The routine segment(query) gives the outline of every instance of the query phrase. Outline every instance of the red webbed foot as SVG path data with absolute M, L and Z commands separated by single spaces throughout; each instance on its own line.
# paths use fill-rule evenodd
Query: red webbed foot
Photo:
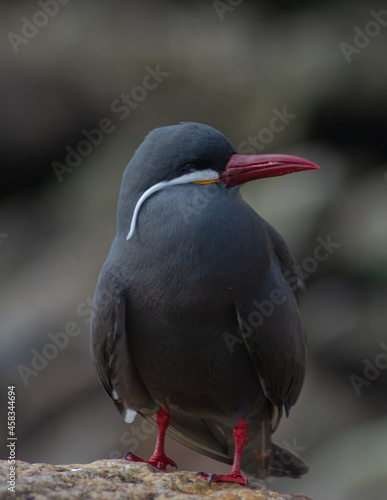
M 246 487 L 249 483 L 248 477 L 244 477 L 240 474 L 233 473 L 225 474 L 211 474 L 211 475 L 201 472 L 201 473 L 197 474 L 207 480 L 210 484 L 213 482 L 228 482 L 240 484 Z
M 230 474 L 213 474 L 211 475 L 200 472 L 198 475 L 208 480 L 209 483 L 214 482 L 228 482 L 240 484 L 246 486 L 249 484 L 248 478 L 241 475 L 241 462 L 244 445 L 247 437 L 247 426 L 245 418 L 240 417 L 238 422 L 233 431 L 233 435 L 235 442 L 235 448 L 233 464 Z
M 140 462 L 145 463 L 147 462 L 145 460 L 141 458 L 129 451 L 130 452 L 127 452 L 123 458 L 125 460 L 136 462 Z
M 148 463 L 153 466 L 161 470 L 166 470 L 168 465 L 178 468 L 175 462 L 166 456 L 164 449 L 164 445 L 165 435 L 167 428 L 169 424 L 169 410 L 160 409 L 157 414 L 158 431 L 155 449 L 153 454 L 148 461 L 144 460 L 130 452 L 126 453 L 124 459 L 131 461 L 143 463 Z
M 156 454 L 152 455 L 148 461 L 141 458 L 131 452 L 127 452 L 123 459 L 130 461 L 144 463 L 148 463 L 153 466 L 160 470 L 166 470 L 168 465 L 172 466 L 177 468 L 177 464 L 169 458 L 164 454 Z
M 156 467 L 160 470 L 166 470 L 168 465 L 177 468 L 177 464 L 172 460 L 165 455 L 156 454 L 149 458 L 148 464 L 149 463 Z

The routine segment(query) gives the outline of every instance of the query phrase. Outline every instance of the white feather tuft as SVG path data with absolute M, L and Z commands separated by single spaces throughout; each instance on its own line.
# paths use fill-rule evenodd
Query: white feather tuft
M 138 214 L 142 205 L 145 201 L 148 198 L 154 193 L 172 185 L 176 185 L 197 182 L 204 181 L 219 180 L 219 173 L 211 169 L 204 170 L 194 171 L 183 175 L 183 176 L 166 181 L 161 182 L 154 185 L 145 191 L 139 199 L 135 207 L 132 218 L 129 232 L 126 239 L 127 241 L 131 238 L 135 231 Z
M 125 411 L 124 418 L 125 422 L 129 424 L 133 422 L 137 414 L 137 412 L 133 410 L 130 409 L 126 409 Z

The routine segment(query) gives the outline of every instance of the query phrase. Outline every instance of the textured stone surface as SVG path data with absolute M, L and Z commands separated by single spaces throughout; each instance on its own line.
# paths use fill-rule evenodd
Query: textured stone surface
M 17 460 L 16 491 L 16 497 L 21 500 L 67 499 L 132 500 L 176 499 L 183 498 L 189 500 L 204 498 L 209 499 L 240 500 L 289 500 L 293 499 L 310 500 L 302 495 L 286 495 L 267 489 L 259 484 L 253 484 L 250 488 L 231 484 L 215 484 L 209 485 L 206 480 L 197 477 L 195 472 L 184 471 L 167 473 L 159 471 L 147 464 L 130 463 L 122 460 L 105 459 L 88 464 L 56 465 L 38 463 L 32 464 Z M 8 471 L 8 461 L 0 461 L 0 499 L 12 498 L 12 494 L 8 491 L 5 479 Z

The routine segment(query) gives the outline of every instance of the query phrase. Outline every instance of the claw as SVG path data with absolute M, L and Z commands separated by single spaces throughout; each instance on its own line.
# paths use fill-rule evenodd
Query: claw
M 229 482 L 243 485 L 244 486 L 248 486 L 249 482 L 248 478 L 235 473 L 226 474 L 211 474 L 211 475 L 200 472 L 196 475 L 202 477 L 207 480 L 209 484 L 217 482 Z
M 129 451 L 125 454 L 124 459 L 129 461 L 144 462 L 144 460 L 137 456 L 133 453 Z
M 144 460 L 133 453 L 129 451 L 125 454 L 123 459 L 128 461 L 144 463 L 146 461 Z
M 157 438 L 155 449 L 153 454 L 149 460 L 144 460 L 130 452 L 127 452 L 123 458 L 129 461 L 133 461 L 143 463 L 147 463 L 160 470 L 166 471 L 168 466 L 174 466 L 177 470 L 177 464 L 172 460 L 165 455 L 164 448 L 164 443 L 165 433 L 167 429 L 169 422 L 169 411 L 162 409 L 160 409 L 157 414 L 158 433 Z
M 212 473 L 214 474 L 211 474 L 208 478 L 208 482 L 210 485 L 215 478 L 216 476 L 216 474 Z

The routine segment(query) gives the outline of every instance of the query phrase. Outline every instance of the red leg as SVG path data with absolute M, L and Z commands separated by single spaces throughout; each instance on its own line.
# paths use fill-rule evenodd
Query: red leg
M 156 467 L 161 470 L 166 470 L 168 464 L 177 468 L 176 463 L 165 455 L 164 447 L 165 435 L 167 429 L 169 424 L 169 414 L 165 409 L 160 409 L 157 414 L 157 418 L 158 430 L 156 442 L 155 449 L 153 454 L 148 461 L 144 460 L 130 452 L 127 453 L 124 458 L 129 461 L 144 462 L 148 463 Z
M 238 423 L 235 427 L 233 432 L 233 436 L 235 441 L 235 449 L 233 463 L 231 471 L 229 474 L 214 474 L 210 475 L 202 473 L 199 475 L 208 479 L 211 484 L 212 481 L 217 482 L 231 482 L 238 483 L 244 485 L 248 485 L 248 478 L 241 475 L 241 463 L 244 445 L 248 434 L 247 430 L 247 426 L 245 418 L 240 417 Z

